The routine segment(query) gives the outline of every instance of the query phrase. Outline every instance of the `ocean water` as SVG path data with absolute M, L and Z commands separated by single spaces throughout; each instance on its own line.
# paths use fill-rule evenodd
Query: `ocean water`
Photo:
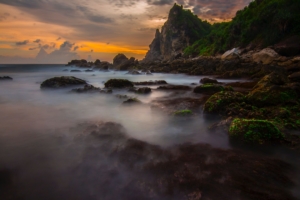
M 99 184 L 128 184 L 129 177 L 136 176 L 133 171 L 126 169 L 121 169 L 117 179 L 103 181 L 103 174 L 108 173 L 110 169 L 100 170 L 102 165 L 109 166 L 114 164 L 107 155 L 102 155 L 100 151 L 95 157 L 95 150 L 86 151 L 95 145 L 95 141 L 90 143 L 80 137 L 82 130 L 79 126 L 85 123 L 112 122 L 121 124 L 124 128 L 128 137 L 153 145 L 157 145 L 161 148 L 166 148 L 187 143 L 198 144 L 208 144 L 213 147 L 228 150 L 236 148 L 229 142 L 226 132 L 211 133 L 207 128 L 215 121 L 207 120 L 201 115 L 201 107 L 199 107 L 199 114 L 187 120 L 180 120 L 174 121 L 172 117 L 159 112 L 153 112 L 150 105 L 152 101 L 169 96 L 173 93 L 155 90 L 156 86 L 150 86 L 154 89 L 151 95 L 138 96 L 123 90 L 115 90 L 112 95 L 98 94 L 84 94 L 70 93 L 71 88 L 67 88 L 55 90 L 41 90 L 40 85 L 44 80 L 57 76 L 74 76 L 86 80 L 89 84 L 103 88 L 106 81 L 112 78 L 122 78 L 133 81 L 166 80 L 169 84 L 186 85 L 193 83 L 198 83 L 202 76 L 189 76 L 181 74 L 162 74 L 158 73 L 151 76 L 141 75 L 128 75 L 123 72 L 115 71 L 103 72 L 99 71 L 89 72 L 70 72 L 74 67 L 68 67 L 61 65 L 0 65 L 0 76 L 11 76 L 14 81 L 0 81 L 0 180 L 7 180 L 0 184 L 4 197 L 14 199 L 111 199 L 122 198 L 122 194 L 115 195 L 107 194 L 118 190 L 113 186 L 99 188 Z M 298 157 L 286 149 L 276 148 L 268 156 L 273 158 L 275 157 L 289 163 L 296 168 L 299 163 Z M 137 97 L 145 104 L 144 106 L 122 107 L 123 99 L 116 98 L 115 94 L 126 94 L 130 96 Z M 201 98 L 201 96 L 186 92 L 178 95 L 185 97 Z M 290 190 L 295 196 L 300 195 L 296 185 Z M 125 188 L 123 199 L 133 199 L 134 195 L 127 196 Z M 173 195 L 159 197 L 163 199 L 175 199 Z M 238 80 L 218 80 L 222 82 L 233 82 Z M 10 175 L 1 175 L 1 171 L 6 172 Z M 299 173 L 295 171 L 295 177 L 299 177 Z M 62 71 L 66 68 L 70 71 Z M 76 165 L 77 170 L 73 170 Z

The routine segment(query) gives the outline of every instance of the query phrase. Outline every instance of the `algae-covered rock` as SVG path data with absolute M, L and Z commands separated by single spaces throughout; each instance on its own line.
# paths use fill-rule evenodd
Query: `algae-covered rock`
M 132 82 L 129 81 L 125 79 L 112 79 L 108 80 L 105 84 L 105 87 L 108 88 L 124 88 L 133 87 L 133 86 Z
M 141 87 L 143 88 L 138 88 L 136 91 L 136 93 L 141 94 L 147 94 L 151 93 L 151 88 L 147 87 Z
M 244 101 L 245 99 L 244 95 L 238 92 L 226 91 L 221 91 L 223 92 L 219 92 L 211 96 L 206 102 L 204 106 L 204 112 L 207 113 L 223 113 L 230 104 L 235 103 L 240 103 Z
M 284 135 L 281 132 L 274 124 L 269 121 L 265 120 L 245 119 L 240 119 L 238 118 L 233 120 L 230 126 L 229 130 L 229 134 L 231 138 L 236 138 L 240 139 L 244 142 L 249 143 L 257 143 L 261 144 L 273 141 L 279 141 L 283 139 L 284 139 Z
M 230 87 L 226 88 L 220 85 L 214 84 L 205 84 L 198 86 L 194 88 L 194 93 L 211 94 L 213 94 L 221 91 L 230 90 Z
M 276 105 L 288 102 L 289 101 L 297 99 L 297 93 L 288 83 L 289 81 L 286 75 L 280 74 L 274 72 L 268 75 L 267 75 L 260 80 L 253 89 L 247 96 L 247 99 L 251 104 L 256 105 L 260 107 L 265 106 L 269 106 Z
M 179 117 L 185 116 L 189 116 L 193 115 L 193 112 L 190 110 L 178 110 L 180 111 L 176 111 L 172 114 L 175 116 L 181 116 Z

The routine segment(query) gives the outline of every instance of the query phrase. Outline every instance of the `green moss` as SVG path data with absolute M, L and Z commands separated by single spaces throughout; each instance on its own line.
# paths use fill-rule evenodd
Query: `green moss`
M 175 116 L 191 116 L 193 114 L 191 110 L 180 110 L 175 112 L 172 114 Z
M 194 88 L 194 93 L 204 93 L 213 94 L 217 92 L 224 91 L 225 91 L 225 88 L 223 86 L 215 84 L 208 83 L 206 84 L 205 84 L 198 86 Z
M 284 136 L 281 132 L 272 122 L 265 120 L 245 119 L 241 119 L 237 118 L 232 122 L 229 129 L 229 133 L 230 137 L 234 138 L 238 138 L 248 143 L 257 143 L 261 144 L 272 141 L 277 141 L 281 140 L 285 137 Z

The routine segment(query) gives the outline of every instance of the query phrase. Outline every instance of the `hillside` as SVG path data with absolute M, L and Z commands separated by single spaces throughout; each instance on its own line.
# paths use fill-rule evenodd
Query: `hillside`
M 300 53 L 300 48 L 296 48 L 300 46 L 300 0 L 255 0 L 242 10 L 238 11 L 232 21 L 225 23 L 217 23 L 213 25 L 210 32 L 206 37 L 200 38 L 192 45 L 185 49 L 185 55 L 192 55 L 198 54 L 203 55 L 212 55 L 218 53 L 222 53 L 225 51 L 234 47 L 242 47 L 250 50 L 256 48 L 260 49 L 271 45 L 275 45 L 274 49 L 277 43 L 279 53 L 287 56 L 291 56 Z M 294 46 L 292 50 L 284 51 L 280 52 L 280 45 L 287 45 Z

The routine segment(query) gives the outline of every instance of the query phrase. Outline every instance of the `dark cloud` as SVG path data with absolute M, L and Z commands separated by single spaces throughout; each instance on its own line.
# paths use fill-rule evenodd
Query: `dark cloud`
M 136 30 L 141 31 L 151 31 L 152 32 L 156 30 L 156 28 L 139 28 Z
M 49 49 L 50 47 L 50 45 L 46 44 L 44 45 L 43 46 L 44 49 Z
M 36 41 L 32 41 L 35 43 L 40 43 L 42 41 L 39 39 L 34 40 Z
M 141 0 L 108 0 L 110 3 L 117 7 L 129 7 L 133 6 L 138 2 Z
M 31 50 L 29 51 L 39 49 L 39 47 L 34 47 L 36 48 L 30 48 L 27 50 Z
M 0 21 L 2 21 L 7 20 L 10 16 L 10 14 L 8 13 L 2 13 L 4 14 L 0 14 Z
M 176 1 L 172 0 L 147 0 L 147 3 L 150 5 L 170 5 L 174 3 Z
M 55 40 L 58 41 L 62 39 L 61 37 L 60 37 Z
M 77 51 L 75 50 L 79 49 L 79 46 L 75 46 L 73 49 L 73 51 Z
M 92 52 L 94 52 L 93 48 L 91 51 Z
M 25 45 L 29 43 L 29 40 L 23 40 L 25 41 L 16 42 L 15 45 L 20 46 Z

